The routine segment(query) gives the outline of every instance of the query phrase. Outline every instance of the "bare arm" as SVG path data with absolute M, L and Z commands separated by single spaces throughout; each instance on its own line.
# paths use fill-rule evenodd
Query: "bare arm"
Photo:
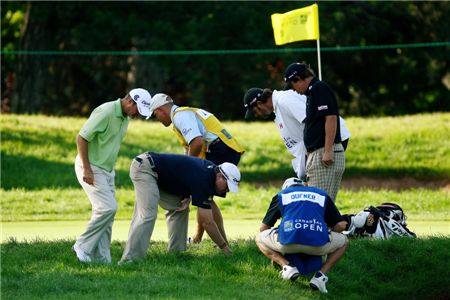
M 88 142 L 84 138 L 79 135 L 78 134 L 76 139 L 78 154 L 81 160 L 83 167 L 83 181 L 91 185 L 93 185 L 94 181 L 94 177 L 93 172 L 90 165 L 88 154 Z
M 340 233 L 341 232 L 345 230 L 347 223 L 348 222 L 342 221 L 338 223 L 333 226 L 332 231 Z
M 336 134 L 337 126 L 337 116 L 335 115 L 329 115 L 325 116 L 325 140 L 324 153 L 322 159 L 323 164 L 326 166 L 331 166 L 333 162 L 333 146 Z
M 193 156 L 197 157 L 200 155 L 204 142 L 203 138 L 199 136 L 197 137 L 196 137 L 192 140 L 191 141 L 189 145 L 188 154 L 189 156 Z
M 213 218 L 212 210 L 210 209 L 206 209 L 199 207 L 198 206 L 198 210 L 201 224 L 206 231 L 210 237 L 219 247 L 226 255 L 230 255 L 233 253 L 232 252 L 228 245 L 226 241 L 221 234 L 218 227 Z
M 272 228 L 266 224 L 262 223 L 261 222 L 260 229 L 259 228 L 260 232 L 261 232 L 265 230 Z

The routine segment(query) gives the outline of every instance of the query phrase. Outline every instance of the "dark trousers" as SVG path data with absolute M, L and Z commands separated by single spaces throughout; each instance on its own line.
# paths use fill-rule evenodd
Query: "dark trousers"
M 241 157 L 241 153 L 236 152 L 235 150 L 229 147 L 219 139 L 217 142 L 213 142 L 209 147 L 207 152 L 206 153 L 206 159 L 212 161 L 214 164 L 219 165 L 225 162 L 233 163 L 233 164 L 237 166 L 239 162 Z

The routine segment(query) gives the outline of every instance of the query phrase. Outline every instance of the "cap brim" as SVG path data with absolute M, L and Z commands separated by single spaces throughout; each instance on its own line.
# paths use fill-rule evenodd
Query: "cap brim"
M 138 112 L 143 118 L 148 119 L 151 117 L 151 113 L 149 109 L 144 109 L 144 112 L 143 109 L 139 106 L 141 105 L 137 104 Z
M 247 109 L 245 116 L 245 120 L 251 120 L 253 118 L 253 114 L 251 110 L 252 109 Z
M 236 184 L 231 181 L 227 180 L 227 185 L 230 192 L 234 193 L 238 193 L 239 189 L 237 184 Z

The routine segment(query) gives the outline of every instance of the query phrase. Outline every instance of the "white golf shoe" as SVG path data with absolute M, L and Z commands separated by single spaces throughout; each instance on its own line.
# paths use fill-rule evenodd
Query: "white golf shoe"
M 326 284 L 328 281 L 328 277 L 324 274 L 320 272 L 317 272 L 312 278 L 310 281 L 310 287 L 314 290 L 318 290 L 323 293 L 327 293 Z
M 283 280 L 288 280 L 295 281 L 300 275 L 300 274 L 297 268 L 289 265 L 284 265 L 281 271 L 280 272 L 280 276 L 281 276 Z
M 92 260 L 88 254 L 87 254 L 75 243 L 72 247 L 72 249 L 75 253 L 77 257 L 78 260 L 83 263 L 91 263 L 92 261 Z

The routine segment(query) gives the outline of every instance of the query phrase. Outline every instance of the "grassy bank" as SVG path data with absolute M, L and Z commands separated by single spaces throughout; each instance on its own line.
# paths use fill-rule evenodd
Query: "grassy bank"
M 352 135 L 346 157 L 346 176 L 363 176 L 394 177 L 410 176 L 427 180 L 435 178 L 450 178 L 450 160 L 444 158 L 450 157 L 450 113 L 439 113 L 390 118 L 348 118 L 347 123 Z M 8 190 L 14 188 L 35 189 L 79 187 L 74 175 L 73 163 L 76 153 L 75 136 L 85 121 L 85 118 L 67 118 L 40 116 L 10 115 L 2 115 L 0 126 L 2 137 L 1 158 L 2 188 Z M 244 182 L 256 182 L 282 179 L 294 175 L 290 163 L 292 158 L 285 147 L 273 122 L 225 122 L 225 126 L 239 139 L 247 150 L 240 165 Z M 145 151 L 155 151 L 177 153 L 183 153 L 171 129 L 163 127 L 159 122 L 134 120 L 130 123 L 129 131 L 121 148 L 116 170 L 117 174 L 116 183 L 118 187 L 132 187 L 128 176 L 129 165 L 133 157 Z
M 221 254 L 208 243 L 193 246 L 184 253 L 166 253 L 166 243 L 160 242 L 152 244 L 147 257 L 143 262 L 120 267 L 115 264 L 109 266 L 99 265 L 82 265 L 76 262 L 70 248 L 73 241 L 18 243 L 11 241 L 1 247 L 2 260 L 1 295 L 3 299 L 270 299 L 448 299 L 450 280 L 447 276 L 450 258 L 450 238 L 435 238 L 424 239 L 396 239 L 385 241 L 352 240 L 344 257 L 329 274 L 328 295 L 322 295 L 309 289 L 308 284 L 310 276 L 303 276 L 293 283 L 282 281 L 270 263 L 257 249 L 252 240 L 238 240 L 231 242 L 235 254 L 231 257 L 226 257 Z M 114 263 L 119 259 L 123 249 L 123 244 L 113 243 L 112 252 Z
M 450 238 L 446 236 L 415 239 L 395 239 L 387 241 L 352 240 L 344 258 L 330 274 L 329 293 L 326 297 L 308 289 L 308 277 L 302 277 L 296 283 L 283 282 L 264 256 L 260 254 L 252 240 L 232 239 L 231 244 L 235 256 L 226 257 L 219 253 L 208 240 L 200 245 L 191 246 L 186 253 L 167 254 L 165 242 L 153 243 L 144 262 L 118 268 L 116 264 L 123 250 L 123 243 L 112 242 L 113 265 L 80 265 L 69 248 L 75 240 L 67 240 L 18 242 L 13 239 L 1 244 L 1 298 L 7 299 L 277 299 L 450 299 L 448 272 Z M 73 164 L 76 153 L 75 138 L 85 119 L 32 116 L 3 115 L 0 120 L 1 138 L 1 222 L 60 220 L 87 220 L 91 213 L 91 206 L 75 178 Z M 450 113 L 373 119 L 348 118 L 347 123 L 352 135 L 347 155 L 347 166 L 344 180 L 353 177 L 388 178 L 412 177 L 421 180 L 450 180 Z M 218 201 L 225 219 L 260 220 L 283 179 L 293 175 L 288 154 L 273 123 L 230 122 L 225 124 L 242 142 L 247 150 L 240 165 L 243 181 L 240 193 Z M 364 188 L 357 190 L 340 190 L 337 203 L 342 213 L 355 213 L 367 206 L 388 202 L 396 202 L 402 206 L 410 220 L 449 221 L 450 203 L 448 189 L 404 189 L 400 191 L 385 189 L 377 190 Z M 154 122 L 132 121 L 119 155 L 116 172 L 117 197 L 119 206 L 117 220 L 130 220 L 134 203 L 134 194 L 128 174 L 128 168 L 133 157 L 144 151 L 182 152 L 171 129 Z M 43 228 L 35 228 L 38 234 Z

